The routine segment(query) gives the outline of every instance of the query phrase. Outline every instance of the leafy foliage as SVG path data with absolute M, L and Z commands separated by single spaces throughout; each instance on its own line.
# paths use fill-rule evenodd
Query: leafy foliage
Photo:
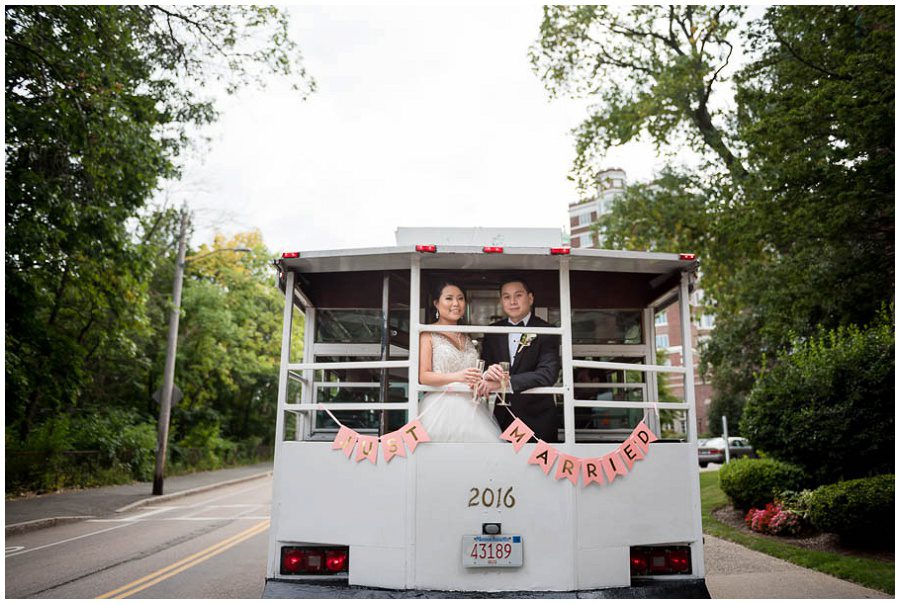
M 287 16 L 275 8 L 242 6 L 82 6 L 18 5 L 5 7 L 6 211 L 5 271 L 6 279 L 6 416 L 16 444 L 44 442 L 53 451 L 79 438 L 77 423 L 95 414 L 129 418 L 131 427 L 153 421 L 155 409 L 150 396 L 158 387 L 177 226 L 175 211 L 145 205 L 162 180 L 178 176 L 178 156 L 217 115 L 209 90 L 220 87 L 230 92 L 249 84 L 263 84 L 270 73 L 286 78 L 303 96 L 315 86 L 302 67 L 297 46 L 287 35 Z M 225 406 L 245 395 L 257 403 L 267 387 L 250 386 L 261 366 L 244 357 L 244 370 L 236 380 L 219 371 L 218 378 L 229 400 L 212 393 L 200 404 Z M 185 288 L 194 308 L 239 304 L 228 299 L 226 283 Z M 247 284 L 244 316 L 212 327 L 253 332 L 251 313 L 269 311 L 269 302 Z M 256 235 L 256 262 L 247 271 L 260 289 L 272 280 L 260 268 L 264 247 Z M 248 417 L 233 424 L 241 435 L 261 430 L 254 413 L 240 411 Z M 247 354 L 266 356 L 277 343 L 258 335 Z
M 894 328 L 891 313 L 885 309 L 877 325 L 865 330 L 853 326 L 821 331 L 809 340 L 796 342 L 792 350 L 780 353 L 778 363 L 761 375 L 750 394 L 741 423 L 741 432 L 759 448 L 778 458 L 801 466 L 820 484 L 892 471 L 894 459 Z
M 894 534 L 895 502 L 895 477 L 892 473 L 868 478 L 857 479 L 821 486 L 812 493 L 810 504 L 810 517 L 812 522 L 819 530 L 836 533 L 845 541 L 859 543 L 892 543 Z
M 597 161 L 610 148 L 646 135 L 660 148 L 680 138 L 697 151 L 713 153 L 738 178 L 746 172 L 731 148 L 720 117 L 712 107 L 712 96 L 731 58 L 733 48 L 729 38 L 743 12 L 740 6 L 653 6 L 641 5 L 622 8 L 603 6 L 545 6 L 539 40 L 531 50 L 533 67 L 551 93 L 586 97 L 596 101 L 590 110 L 590 115 L 576 130 L 576 150 L 575 171 L 582 184 L 592 183 Z
M 719 483 L 722 490 L 731 500 L 735 507 L 746 511 L 753 507 L 763 507 L 770 502 L 782 491 L 796 491 L 803 485 L 806 479 L 801 467 L 771 459 L 761 459 L 741 458 L 730 462 L 719 470 Z
M 883 304 L 894 299 L 894 9 L 886 6 L 770 6 L 762 17 L 743 30 L 737 26 L 739 9 L 683 7 L 547 7 L 533 60 L 552 93 L 574 92 L 598 100 L 578 134 L 574 171 L 583 184 L 589 184 L 590 157 L 600 156 L 610 147 L 646 134 L 659 144 L 680 142 L 696 151 L 708 151 L 697 169 L 668 167 L 649 183 L 631 186 L 599 225 L 607 245 L 617 248 L 699 253 L 706 314 L 716 315 L 716 328 L 702 352 L 703 371 L 709 370 L 716 394 L 710 412 L 736 425 L 758 372 L 778 359 L 777 352 L 791 347 L 792 337 L 809 338 L 819 329 L 871 322 Z M 729 72 L 722 69 L 733 39 L 740 34 L 750 60 L 732 79 L 736 92 L 733 102 L 711 101 Z M 705 130 L 697 117 L 705 108 L 716 132 Z M 674 45 L 691 49 L 689 61 L 676 51 Z

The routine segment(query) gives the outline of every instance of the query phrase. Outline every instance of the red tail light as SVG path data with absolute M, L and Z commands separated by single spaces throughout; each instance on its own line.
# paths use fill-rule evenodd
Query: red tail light
M 325 552 L 325 565 L 329 572 L 341 572 L 347 570 L 348 551 L 332 550 Z
M 675 573 L 682 573 L 689 572 L 690 566 L 690 550 L 682 550 L 670 550 L 666 555 L 666 563 L 668 568 Z
M 282 254 L 282 258 L 297 258 L 301 255 L 300 254 L 299 252 L 286 252 Z
M 349 563 L 349 555 L 348 548 L 302 547 L 283 547 L 281 551 L 281 567 L 280 571 L 282 575 L 323 575 L 334 574 L 348 571 Z
M 483 248 L 483 252 L 486 253 L 503 253 L 503 247 L 493 246 L 486 246 L 484 247 Z
M 551 255 L 566 255 L 570 254 L 570 247 L 556 247 L 554 248 L 550 248 Z
M 690 253 L 681 253 L 683 254 L 679 254 L 680 261 L 681 260 L 692 261 L 696 260 L 697 256 L 696 254 Z
M 630 548 L 630 564 L 632 576 L 660 575 L 691 574 L 691 549 L 686 546 L 644 546 Z
M 416 245 L 414 249 L 418 252 L 431 253 L 436 253 L 436 249 L 437 249 L 436 245 Z
M 648 560 L 646 554 L 640 552 L 636 553 L 632 552 L 630 559 L 631 572 L 632 576 L 646 574 L 649 566 Z

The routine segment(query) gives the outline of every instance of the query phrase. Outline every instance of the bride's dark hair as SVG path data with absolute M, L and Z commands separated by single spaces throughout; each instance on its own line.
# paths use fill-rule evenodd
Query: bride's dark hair
M 465 300 L 468 302 L 468 299 L 466 291 L 459 283 L 451 279 L 441 279 L 434 284 L 430 291 L 430 309 L 426 311 L 426 324 L 432 323 L 436 322 L 434 302 L 439 299 L 444 289 L 449 286 L 457 287 L 463 294 Z M 458 324 L 463 324 L 465 319 L 461 319 Z

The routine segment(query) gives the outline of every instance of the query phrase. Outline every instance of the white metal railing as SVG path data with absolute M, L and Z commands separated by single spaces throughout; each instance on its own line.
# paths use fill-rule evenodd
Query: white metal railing
M 687 410 L 689 407 L 687 403 L 642 401 L 632 401 L 582 400 L 576 399 L 572 401 L 575 407 L 608 408 L 621 408 L 625 409 L 634 408 L 646 409 L 651 408 Z
M 563 327 L 537 327 L 515 326 L 510 325 L 506 326 L 455 325 L 420 324 L 418 327 L 419 332 L 440 332 L 463 333 L 490 334 L 497 333 L 501 334 L 518 333 L 528 333 L 554 335 L 563 335 Z
M 394 368 L 408 368 L 411 363 L 407 360 L 403 361 L 357 361 L 323 362 L 299 363 L 292 363 L 287 366 L 292 370 L 317 370 L 340 369 L 371 369 Z
M 611 369 L 620 370 L 629 370 L 650 372 L 663 373 L 678 373 L 683 374 L 687 371 L 686 367 L 680 366 L 670 366 L 608 362 L 600 361 L 574 360 L 572 362 L 574 367 L 581 368 Z

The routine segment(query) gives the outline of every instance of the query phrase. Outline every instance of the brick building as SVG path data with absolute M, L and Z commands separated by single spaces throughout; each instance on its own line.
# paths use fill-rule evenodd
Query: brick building
M 604 214 L 610 211 L 613 201 L 626 190 L 627 178 L 624 170 L 617 168 L 602 170 L 598 175 L 598 185 L 594 196 L 569 205 L 570 231 L 570 245 L 574 248 L 590 247 L 603 248 L 603 232 L 592 230 L 592 225 Z M 711 384 L 704 381 L 699 371 L 699 355 L 698 344 L 708 338 L 714 326 L 714 318 L 710 315 L 703 315 L 698 302 L 702 299 L 702 291 L 698 287 L 691 297 L 692 335 L 692 345 L 695 368 L 695 391 L 698 435 L 709 432 L 709 420 L 708 413 L 713 393 Z M 677 304 L 668 307 L 657 315 L 655 324 L 656 348 L 665 352 L 666 364 L 681 365 L 682 348 L 679 308 Z M 669 391 L 683 401 L 683 379 L 675 373 L 666 378 Z M 672 427 L 676 432 L 685 432 L 683 420 Z

